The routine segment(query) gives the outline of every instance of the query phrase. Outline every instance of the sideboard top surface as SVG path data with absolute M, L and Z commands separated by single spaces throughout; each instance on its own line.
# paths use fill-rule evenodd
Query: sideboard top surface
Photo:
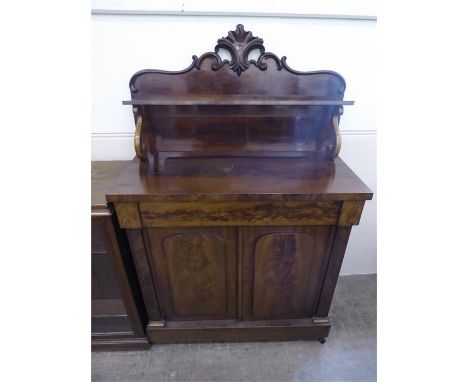
M 136 157 L 106 191 L 106 197 L 108 202 L 174 201 L 236 201 L 259 200 L 371 200 L 373 193 L 350 168 L 341 159 L 318 161 L 305 158 L 273 158 L 219 157 L 215 158 L 172 158 L 167 161 L 166 169 L 159 174 L 149 175 L 141 170 L 139 161 Z
M 109 186 L 128 165 L 131 161 L 91 161 L 91 205 L 93 210 L 103 209 L 107 208 L 107 204 L 105 195 L 105 191 Z

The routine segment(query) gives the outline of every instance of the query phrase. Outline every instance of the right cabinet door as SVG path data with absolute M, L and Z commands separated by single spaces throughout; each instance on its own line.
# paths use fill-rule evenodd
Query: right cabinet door
M 248 320 L 282 319 L 311 317 L 314 313 L 319 295 L 334 230 L 332 226 L 299 226 L 277 227 L 251 226 L 241 228 L 242 242 L 242 262 L 241 266 L 242 278 L 242 318 Z

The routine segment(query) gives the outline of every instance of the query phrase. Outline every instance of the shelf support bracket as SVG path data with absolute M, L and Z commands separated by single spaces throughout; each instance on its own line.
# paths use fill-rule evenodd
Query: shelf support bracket
M 147 153 L 145 149 L 144 145 L 142 141 L 142 135 L 143 119 L 142 114 L 141 107 L 136 106 L 133 107 L 133 111 L 135 122 L 134 146 L 137 157 L 141 160 L 147 159 Z
M 329 156 L 333 159 L 337 157 L 339 153 L 341 148 L 342 140 L 339 128 L 340 117 L 343 113 L 343 107 L 339 106 L 341 107 L 336 108 L 336 110 L 332 118 L 332 125 L 335 141 L 334 145 L 332 145 L 328 146 L 328 152 Z

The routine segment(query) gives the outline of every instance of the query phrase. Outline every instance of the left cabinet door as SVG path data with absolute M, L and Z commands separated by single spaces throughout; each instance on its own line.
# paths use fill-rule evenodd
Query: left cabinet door
M 155 271 L 164 318 L 170 320 L 228 319 L 237 317 L 237 229 L 233 227 L 205 227 L 201 228 L 147 228 L 147 235 L 150 246 L 152 264 Z

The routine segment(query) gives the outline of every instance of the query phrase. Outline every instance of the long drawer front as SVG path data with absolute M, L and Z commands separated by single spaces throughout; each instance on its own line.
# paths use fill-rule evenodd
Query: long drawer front
M 340 203 L 335 201 L 318 202 L 296 201 L 271 202 L 265 201 L 249 201 L 247 202 L 212 202 L 208 203 L 198 202 L 163 202 L 117 203 L 116 208 L 119 221 L 122 228 L 158 227 L 220 226 L 261 225 L 332 225 L 337 223 L 340 210 Z

